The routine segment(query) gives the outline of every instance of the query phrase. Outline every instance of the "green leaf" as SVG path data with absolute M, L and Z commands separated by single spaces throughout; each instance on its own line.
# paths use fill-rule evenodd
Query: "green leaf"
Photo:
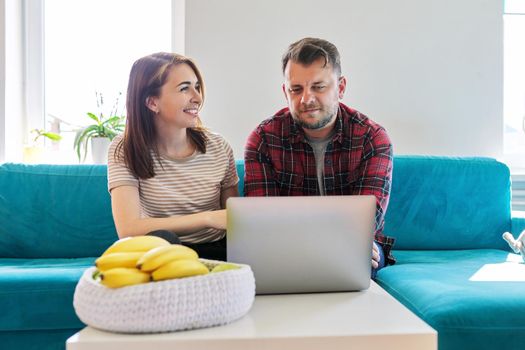
M 62 138 L 62 136 L 58 134 L 51 132 L 43 132 L 41 135 L 48 138 L 53 141 L 60 141 Z
M 87 127 L 82 129 L 81 129 L 76 133 L 74 141 L 74 147 L 80 162 L 83 162 L 85 160 L 87 153 L 87 141 L 94 135 L 96 136 L 98 133 L 98 125 L 91 125 Z M 83 155 L 80 154 L 83 153 Z
M 120 116 L 114 116 L 110 118 L 105 121 L 105 123 L 116 124 L 118 122 L 120 122 L 121 118 Z
M 90 112 L 87 112 L 88 117 L 89 117 L 97 122 L 97 124 L 101 122 L 100 121 L 98 117 L 94 114 Z
M 116 132 L 108 128 L 104 128 L 104 132 L 106 137 L 110 138 L 111 141 L 116 135 Z

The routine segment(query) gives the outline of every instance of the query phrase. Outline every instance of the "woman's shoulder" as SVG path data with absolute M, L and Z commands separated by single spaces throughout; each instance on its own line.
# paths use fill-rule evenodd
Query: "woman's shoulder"
M 208 140 L 208 144 L 223 145 L 228 143 L 224 137 L 220 134 L 219 133 L 208 130 L 207 131 L 206 129 L 205 134 Z
M 115 136 L 110 143 L 109 149 L 111 150 L 115 150 L 119 144 L 121 144 L 123 140 L 124 136 L 123 134 L 119 134 Z
M 208 129 L 205 129 L 204 132 L 207 138 L 210 140 L 215 142 L 224 140 L 224 137 L 220 134 L 216 132 L 212 131 Z
M 110 147 L 116 147 L 116 145 L 118 145 L 123 139 L 123 134 L 120 134 L 116 135 L 113 139 L 110 144 Z
M 207 150 L 211 151 L 216 150 L 214 151 L 224 152 L 228 153 L 231 149 L 230 145 L 224 137 L 220 134 L 219 133 L 208 130 L 205 131 L 208 140 L 207 143 Z
M 117 146 L 122 143 L 123 138 L 123 134 L 118 134 L 120 135 L 115 136 L 111 142 L 109 146 L 108 153 L 108 161 L 112 161 L 117 162 L 121 155 L 123 155 L 123 151 L 122 147 L 119 147 L 117 151 Z

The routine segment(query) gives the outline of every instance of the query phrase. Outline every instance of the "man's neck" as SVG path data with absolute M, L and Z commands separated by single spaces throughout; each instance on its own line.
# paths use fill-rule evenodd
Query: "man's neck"
M 331 122 L 322 128 L 313 130 L 311 129 L 307 129 L 303 127 L 303 130 L 307 138 L 314 141 L 318 140 L 319 141 L 323 140 L 333 135 L 333 133 L 335 129 L 335 123 L 337 118 L 334 118 Z

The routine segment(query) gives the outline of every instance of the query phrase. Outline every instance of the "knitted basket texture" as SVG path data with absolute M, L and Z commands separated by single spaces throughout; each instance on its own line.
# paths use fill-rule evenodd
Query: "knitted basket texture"
M 147 333 L 168 332 L 223 325 L 240 318 L 246 314 L 252 306 L 255 295 L 255 282 L 253 273 L 249 265 L 238 264 L 242 268 L 203 275 L 148 283 L 111 289 L 92 279 L 95 267 L 89 268 L 84 272 L 75 289 L 73 304 L 79 319 L 89 326 L 103 330 L 124 333 Z M 203 259 L 199 260 L 211 268 L 223 262 Z

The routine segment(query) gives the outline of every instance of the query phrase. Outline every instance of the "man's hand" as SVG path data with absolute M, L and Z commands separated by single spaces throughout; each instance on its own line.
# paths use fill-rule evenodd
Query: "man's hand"
M 372 261 L 372 266 L 375 270 L 376 269 L 379 267 L 380 257 L 377 245 L 375 241 L 373 242 Z

